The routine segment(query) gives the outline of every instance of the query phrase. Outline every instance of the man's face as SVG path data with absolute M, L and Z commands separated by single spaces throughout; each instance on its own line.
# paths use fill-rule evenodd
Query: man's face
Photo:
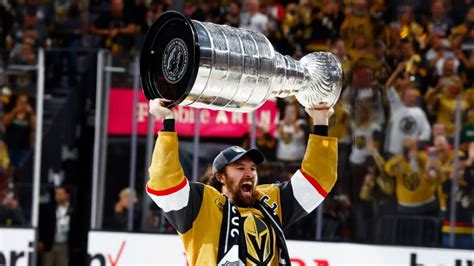
M 219 179 L 223 185 L 222 190 L 225 195 L 235 204 L 242 207 L 247 207 L 251 206 L 255 203 L 256 199 L 255 192 L 256 194 L 257 176 L 257 168 L 255 163 L 248 157 L 245 157 L 233 163 L 226 166 L 225 172 Z
M 403 99 L 404 105 L 408 107 L 412 107 L 415 106 L 417 98 L 417 94 L 418 94 L 416 90 L 412 88 L 409 88 L 405 91 Z
M 443 3 L 440 1 L 434 1 L 431 8 L 432 14 L 433 16 L 437 18 L 441 18 L 444 14 L 444 12 L 445 12 Z
M 454 60 L 452 59 L 446 59 L 443 66 L 443 75 L 448 76 L 453 75 L 455 71 L 455 67 Z
M 113 17 L 121 17 L 123 12 L 124 4 L 122 0 L 113 0 L 111 4 L 111 12 Z
M 247 4 L 247 12 L 250 13 L 257 13 L 259 10 L 259 1 L 257 0 L 248 0 L 246 4 Z
M 446 134 L 445 125 L 443 124 L 438 123 L 433 125 L 433 137 L 435 138 L 439 136 L 445 136 Z
M 446 139 L 447 138 L 440 137 L 438 138 L 436 138 L 435 141 L 434 145 L 436 149 L 436 152 L 441 155 L 447 154 L 449 150 L 449 144 Z
M 403 43 L 401 47 L 401 52 L 403 56 L 407 59 L 408 59 L 413 55 L 415 54 L 413 46 L 409 43 Z
M 62 188 L 57 188 L 55 192 L 55 197 L 56 201 L 58 204 L 62 204 L 66 203 L 69 199 L 69 196 L 67 192 Z
M 346 52 L 345 44 L 343 40 L 338 40 L 334 45 L 333 49 L 333 53 L 335 53 L 341 59 L 343 59 L 344 56 L 345 58 Z

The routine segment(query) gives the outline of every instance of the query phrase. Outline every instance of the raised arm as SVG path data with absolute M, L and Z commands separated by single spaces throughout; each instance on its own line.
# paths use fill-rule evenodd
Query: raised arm
M 392 112 L 399 108 L 403 105 L 397 92 L 395 88 L 399 75 L 403 70 L 405 68 L 405 64 L 404 63 L 400 63 L 392 74 L 389 78 L 385 84 L 385 89 L 390 108 Z
M 397 80 L 399 75 L 404 69 L 406 64 L 404 63 L 399 63 L 397 66 L 397 68 L 395 70 L 386 82 L 385 85 L 385 90 L 389 90 L 391 87 L 395 86 L 396 80 Z
M 337 138 L 327 137 L 328 133 L 328 121 L 333 112 L 332 108 L 324 110 L 308 109 L 306 110 L 313 120 L 314 133 L 310 134 L 305 155 L 301 167 L 292 177 L 290 182 L 283 183 L 280 187 L 280 193 L 282 208 L 282 221 L 284 228 L 295 221 L 313 211 L 325 198 L 335 184 L 337 176 Z
M 183 190 L 189 189 L 183 170 L 179 161 L 178 142 L 177 134 L 174 130 L 174 116 L 171 110 L 162 106 L 162 101 L 153 99 L 150 103 L 150 113 L 156 118 L 164 118 L 164 129 L 160 132 L 156 141 L 151 164 L 149 168 L 149 180 L 147 186 L 147 191 L 157 204 L 166 211 L 179 209 L 183 207 L 184 202 L 176 197 L 177 202 L 172 202 L 165 196 L 169 196 Z
M 164 126 L 157 139 L 154 150 L 151 164 L 149 168 L 149 180 L 146 188 L 147 192 L 152 199 L 165 213 L 169 221 L 175 228 L 178 232 L 183 233 L 192 227 L 192 223 L 197 215 L 201 204 L 203 185 L 189 182 L 186 178 L 179 160 L 178 139 L 177 134 L 174 129 L 174 116 L 173 111 L 162 106 L 164 101 L 159 99 L 150 100 L 150 113 L 156 118 L 164 118 Z

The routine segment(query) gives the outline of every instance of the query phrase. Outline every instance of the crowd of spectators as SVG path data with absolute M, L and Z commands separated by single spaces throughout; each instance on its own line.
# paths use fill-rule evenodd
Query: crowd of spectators
M 338 182 L 324 205 L 324 220 L 327 240 L 344 240 L 368 243 L 375 240 L 375 228 L 378 218 L 385 215 L 427 217 L 442 221 L 449 220 L 451 195 L 456 194 L 457 222 L 464 227 L 457 247 L 472 247 L 474 192 L 473 166 L 474 115 L 474 7 L 471 1 L 431 0 L 404 1 L 370 0 L 269 1 L 264 0 L 220 1 L 185 1 L 181 11 L 192 19 L 229 25 L 259 31 L 266 35 L 278 52 L 298 59 L 309 52 L 330 51 L 338 56 L 343 66 L 344 74 L 343 90 L 331 120 L 330 135 L 338 138 L 339 144 Z M 69 86 L 77 83 L 78 56 L 74 49 L 81 47 L 111 49 L 116 64 L 127 66 L 138 52 L 148 27 L 163 12 L 180 6 L 173 0 L 131 0 L 89 1 L 73 0 L 17 0 L 0 2 L 2 65 L 14 63 L 36 63 L 35 47 L 45 47 L 49 52 L 51 66 L 48 79 L 51 86 L 58 86 L 58 73 L 66 74 Z M 272 167 L 264 168 L 260 178 L 269 182 L 287 180 L 302 158 L 310 123 L 302 108 L 294 98 L 277 99 L 281 115 L 277 133 L 273 135 L 259 129 L 257 144 L 265 153 Z M 14 123 L 15 130 L 26 136 L 34 127 L 34 115 L 18 96 L 17 106 L 2 116 L 6 127 Z M 13 144 L 6 143 L 9 149 L 11 165 L 17 164 L 24 155 L 23 151 L 31 146 L 31 141 Z M 149 223 L 163 231 L 169 231 L 158 211 Z M 314 238 L 307 229 L 288 232 L 293 237 L 303 239 Z M 123 229 L 125 205 L 117 203 L 115 210 Z M 460 154 L 454 154 L 454 141 L 460 136 Z M 455 127 L 456 110 L 460 111 L 460 128 Z M 457 191 L 451 191 L 453 177 L 457 177 Z M 0 157 L 6 146 L 0 141 Z M 445 234 L 450 230 L 443 226 L 440 231 Z M 461 160 L 454 167 L 455 157 Z M 1 160 L 2 170 L 6 160 Z M 309 223 L 314 228 L 313 218 Z
M 27 224 L 23 211 L 19 203 L 17 184 L 21 182 L 22 167 L 31 154 L 32 149 L 34 142 L 35 116 L 31 103 L 31 99 L 25 94 L 18 94 L 12 97 L 9 89 L 5 88 L 2 91 L 2 101 L 0 104 L 1 109 L 0 132 L 0 224 L 11 226 L 23 226 Z

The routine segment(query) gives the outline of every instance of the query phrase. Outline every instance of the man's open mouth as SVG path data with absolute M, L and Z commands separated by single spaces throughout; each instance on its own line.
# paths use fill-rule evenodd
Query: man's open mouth
M 253 188 L 253 184 L 250 182 L 245 182 L 243 183 L 242 183 L 240 187 L 241 189 L 242 195 L 247 196 L 251 196 L 252 194 Z

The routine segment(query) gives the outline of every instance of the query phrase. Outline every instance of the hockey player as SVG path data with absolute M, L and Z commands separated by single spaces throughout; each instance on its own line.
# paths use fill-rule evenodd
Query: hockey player
M 189 265 L 289 265 L 290 261 L 283 229 L 313 211 L 324 199 L 336 182 L 337 162 L 337 139 L 328 137 L 328 120 L 333 112 L 332 108 L 323 110 L 311 109 L 306 110 L 313 120 L 314 133 L 310 134 L 305 155 L 300 170 L 296 171 L 290 181 L 278 184 L 266 185 L 258 185 L 257 166 L 264 161 L 263 155 L 256 149 L 248 150 L 236 146 L 225 149 L 215 157 L 212 168 L 215 182 L 220 184 L 221 192 L 208 185 L 188 181 L 179 162 L 177 134 L 174 129 L 174 114 L 170 109 L 163 107 L 164 100 L 156 99 L 150 101 L 150 113 L 155 117 L 164 119 L 164 126 L 157 139 L 149 172 L 150 178 L 146 188 L 149 195 L 158 206 L 163 209 L 169 222 L 174 226 L 183 242 Z

